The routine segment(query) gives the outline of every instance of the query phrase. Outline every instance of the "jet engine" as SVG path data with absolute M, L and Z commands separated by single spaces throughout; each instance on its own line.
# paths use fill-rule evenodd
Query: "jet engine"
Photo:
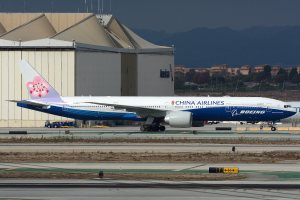
M 164 121 L 170 125 L 171 127 L 182 128 L 187 128 L 192 126 L 192 114 L 191 112 L 181 111 L 174 111 L 170 112 L 165 116 Z

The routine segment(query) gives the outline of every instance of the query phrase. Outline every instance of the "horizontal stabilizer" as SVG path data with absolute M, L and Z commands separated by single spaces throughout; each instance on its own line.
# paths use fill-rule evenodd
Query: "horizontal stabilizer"
M 23 104 L 28 105 L 30 105 L 43 108 L 47 107 L 50 105 L 40 102 L 35 102 L 23 100 L 7 100 L 7 101 L 15 103 Z

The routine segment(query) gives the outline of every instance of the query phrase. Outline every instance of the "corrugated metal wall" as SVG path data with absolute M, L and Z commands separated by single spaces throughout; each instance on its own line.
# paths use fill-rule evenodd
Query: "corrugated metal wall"
M 137 65 L 138 77 L 137 75 L 138 83 L 138 96 L 174 96 L 174 83 L 172 79 L 172 74 L 167 78 L 160 78 L 160 70 L 166 70 L 170 72 L 170 73 L 174 73 L 174 55 L 147 54 L 137 54 Z M 171 64 L 172 69 L 169 68 Z
M 91 95 L 94 96 L 121 96 L 121 53 L 100 52 L 84 51 L 76 51 L 76 71 L 75 75 L 76 83 L 76 96 L 87 96 Z
M 0 79 L 1 77 L 0 86 L 0 127 L 38 127 L 44 125 L 45 120 L 62 120 L 62 118 L 55 116 L 20 108 L 14 103 L 7 102 L 6 100 L 15 100 L 28 99 L 28 92 L 21 80 L 20 66 L 19 65 L 21 59 L 26 59 L 30 64 L 34 66 L 39 73 L 63 96 L 75 96 L 75 52 L 72 50 L 64 50 L 58 49 L 53 51 L 45 50 L 0 50 Z

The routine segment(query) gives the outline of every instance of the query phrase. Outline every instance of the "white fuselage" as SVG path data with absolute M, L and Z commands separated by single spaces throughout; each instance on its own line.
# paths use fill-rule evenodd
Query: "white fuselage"
M 64 103 L 58 104 L 47 102 L 53 109 L 48 109 L 41 111 L 62 116 L 80 119 L 94 120 L 97 119 L 127 119 L 134 120 L 150 116 L 157 117 L 164 117 L 169 113 L 175 111 L 182 111 L 191 112 L 193 116 L 193 120 L 233 121 L 277 121 L 281 119 L 289 117 L 295 114 L 295 109 L 287 107 L 286 103 L 278 100 L 268 98 L 254 97 L 178 97 L 173 97 L 62 97 Z M 34 109 L 34 107 L 28 107 L 26 108 Z

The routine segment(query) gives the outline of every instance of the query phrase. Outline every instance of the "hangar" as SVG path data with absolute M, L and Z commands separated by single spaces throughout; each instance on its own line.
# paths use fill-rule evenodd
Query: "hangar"
M 46 120 L 64 120 L 63 118 L 19 108 L 14 103 L 10 103 L 6 100 L 13 100 L 28 99 L 28 94 L 22 83 L 22 79 L 19 68 L 20 59 L 26 59 L 53 85 L 62 96 L 122 96 L 174 96 L 173 76 L 174 60 L 174 48 L 170 47 L 155 45 L 141 38 L 112 15 L 98 15 L 91 13 L 0 13 L 0 127 L 37 127 L 42 126 Z

